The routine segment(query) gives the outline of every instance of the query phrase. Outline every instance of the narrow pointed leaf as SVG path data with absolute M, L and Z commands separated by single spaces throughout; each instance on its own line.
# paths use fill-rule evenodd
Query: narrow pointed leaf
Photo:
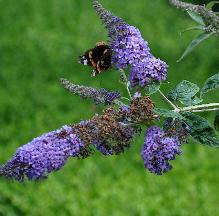
M 197 46 L 203 41 L 210 37 L 213 33 L 209 33 L 203 32 L 205 33 L 202 33 L 199 35 L 191 42 L 182 55 L 177 61 L 178 62 L 179 62 L 186 56 L 190 53 L 191 53 L 193 49 Z
M 204 32 L 204 26 L 200 25 L 198 26 L 194 26 L 186 29 L 181 32 L 180 31 L 180 35 L 181 35 L 188 31 L 195 30 L 203 30 Z
M 212 76 L 213 77 L 208 78 L 204 84 L 203 88 L 202 88 L 200 93 L 201 97 L 208 92 L 216 89 L 219 88 L 219 73 Z
M 219 1 L 212 1 L 208 3 L 205 8 L 208 10 L 212 10 L 212 9 L 215 4 L 219 4 Z
M 199 24 L 204 26 L 205 24 L 201 16 L 198 14 L 189 10 L 187 10 L 187 12 L 192 19 Z

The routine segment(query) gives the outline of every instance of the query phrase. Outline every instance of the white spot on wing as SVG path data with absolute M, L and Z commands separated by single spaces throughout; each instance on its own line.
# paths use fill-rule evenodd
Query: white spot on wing
M 88 60 L 86 58 L 84 61 L 83 59 L 83 64 L 86 65 L 88 64 Z

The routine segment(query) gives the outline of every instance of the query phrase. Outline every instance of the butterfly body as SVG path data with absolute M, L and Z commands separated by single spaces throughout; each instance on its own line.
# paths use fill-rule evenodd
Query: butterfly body
M 98 42 L 94 48 L 88 50 L 81 56 L 79 56 L 79 63 L 84 65 L 88 65 L 94 68 L 92 75 L 93 76 L 95 76 L 108 69 L 111 67 L 111 63 L 112 51 L 110 47 L 104 42 Z

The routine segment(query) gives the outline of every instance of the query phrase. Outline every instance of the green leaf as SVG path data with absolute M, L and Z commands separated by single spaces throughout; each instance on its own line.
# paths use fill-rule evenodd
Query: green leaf
M 160 116 L 168 118 L 169 117 L 176 119 L 176 118 L 182 120 L 183 120 L 183 116 L 178 113 L 173 111 L 173 110 L 164 109 L 160 108 L 155 108 L 154 110 L 155 114 L 159 115 Z
M 173 101 L 179 101 L 184 105 L 188 106 L 195 105 L 203 101 L 201 99 L 196 96 L 195 96 L 199 91 L 200 90 L 198 86 L 197 85 L 186 80 L 183 80 L 168 94 L 168 98 Z
M 212 9 L 214 5 L 219 3 L 219 1 L 212 1 L 208 3 L 205 8 L 208 10 L 212 10 Z
M 180 31 L 180 35 L 181 35 L 186 32 L 188 31 L 195 30 L 203 30 L 204 32 L 205 27 L 201 25 L 197 26 L 190 27 L 186 29 L 181 32 Z
M 218 110 L 215 116 L 214 123 L 215 130 L 219 131 L 219 112 Z
M 185 119 L 185 123 L 189 126 L 190 130 L 189 132 L 191 136 L 199 142 L 206 145 L 217 147 L 219 147 L 219 140 L 213 128 L 206 119 L 192 113 L 184 113 L 183 115 Z
M 213 90 L 219 88 L 219 73 L 212 76 L 213 77 L 208 78 L 204 84 L 203 88 L 202 88 L 200 93 L 201 97 L 208 92 Z
M 191 53 L 193 49 L 197 46 L 203 41 L 210 37 L 213 33 L 209 33 L 203 32 L 205 33 L 202 33 L 195 38 L 188 46 L 182 55 L 177 61 L 178 62 L 179 62 L 186 56 L 190 53 Z
M 199 24 L 204 26 L 205 24 L 201 16 L 198 14 L 189 10 L 187 10 L 187 12 L 192 19 Z
M 117 99 L 116 99 L 112 102 L 115 104 L 119 106 L 120 107 L 125 105 L 123 102 Z
M 201 103 L 201 102 L 204 100 L 196 96 L 192 99 L 192 105 L 196 105 Z
M 149 85 L 144 88 L 146 93 L 146 94 L 151 95 L 157 92 L 160 88 L 161 83 L 159 81 L 155 81 L 153 82 Z

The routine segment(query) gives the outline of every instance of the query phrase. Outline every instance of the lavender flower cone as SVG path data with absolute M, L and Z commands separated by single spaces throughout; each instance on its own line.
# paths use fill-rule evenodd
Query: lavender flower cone
M 76 95 L 78 95 L 82 98 L 89 98 L 93 100 L 96 104 L 100 104 L 109 105 L 113 104 L 115 100 L 120 98 L 121 96 L 119 92 L 118 91 L 114 91 L 110 92 L 103 88 L 99 89 L 96 89 L 94 88 L 81 85 L 78 85 L 71 83 L 67 80 L 62 78 L 61 80 L 60 78 L 60 83 L 63 85 L 65 89 Z
M 139 85 L 142 87 L 147 85 L 155 81 L 161 81 L 166 80 L 167 76 L 167 69 L 168 65 L 163 61 L 154 57 L 150 51 L 148 44 L 142 37 L 140 32 L 137 28 L 126 23 L 120 18 L 115 16 L 110 12 L 104 9 L 100 3 L 96 0 L 93 0 L 93 5 L 97 13 L 108 31 L 108 33 L 110 40 L 110 44 L 113 51 L 112 61 L 118 69 L 126 69 L 130 64 L 131 68 L 129 76 L 129 80 L 132 86 Z
M 165 136 L 165 132 L 158 127 L 154 126 L 149 128 L 148 129 L 145 134 L 145 138 L 144 143 L 142 150 L 142 156 L 144 163 L 145 166 L 149 171 L 158 175 L 163 175 L 161 174 L 167 172 L 172 169 L 172 165 L 170 165 L 169 161 L 174 160 L 176 156 L 180 154 L 181 152 L 180 147 L 180 143 L 179 139 L 176 138 L 178 137 L 169 137 Z
M 32 141 L 25 145 L 17 149 L 16 153 L 14 155 L 6 164 L 0 167 L 0 174 L 8 178 L 20 181 L 26 178 L 29 180 L 36 180 L 44 178 L 50 173 L 58 170 L 64 166 L 66 162 L 68 157 L 77 157 L 83 145 L 82 141 L 72 132 L 72 127 L 64 126 L 63 128 L 45 134 L 32 140 Z

